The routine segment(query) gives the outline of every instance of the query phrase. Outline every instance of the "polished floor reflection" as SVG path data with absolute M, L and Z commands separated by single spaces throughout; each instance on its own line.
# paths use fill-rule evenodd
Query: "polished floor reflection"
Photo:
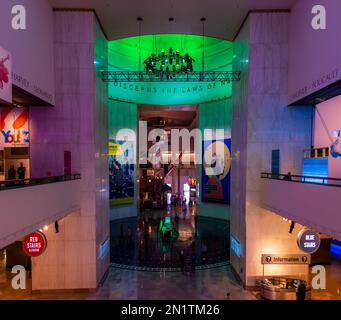
M 193 266 L 200 268 L 208 267 L 229 261 L 229 222 L 224 220 L 202 217 L 197 217 L 196 211 L 196 207 L 182 207 L 169 208 L 166 210 L 152 210 L 141 212 L 138 218 L 133 218 L 123 219 L 111 222 L 111 262 L 124 266 L 133 266 L 137 268 L 169 268 L 174 270 L 178 270 L 182 267 L 186 270 L 193 269 Z
M 18 299 L 29 300 L 33 299 L 42 300 L 50 299 L 87 300 L 153 300 L 157 299 L 164 300 L 188 300 L 192 299 L 205 300 L 214 300 L 212 299 L 224 300 L 228 299 L 235 300 L 252 300 L 257 299 L 254 294 L 243 289 L 235 280 L 231 272 L 230 266 L 212 269 L 196 271 L 195 275 L 184 275 L 178 272 L 144 272 L 133 270 L 127 270 L 114 268 L 110 268 L 109 274 L 104 284 L 97 291 L 92 293 L 86 292 L 65 292 L 47 291 L 40 293 L 31 293 L 30 282 L 27 283 L 29 287 L 25 290 L 12 290 L 8 284 L 4 292 L 0 292 L 0 300 L 5 299 Z

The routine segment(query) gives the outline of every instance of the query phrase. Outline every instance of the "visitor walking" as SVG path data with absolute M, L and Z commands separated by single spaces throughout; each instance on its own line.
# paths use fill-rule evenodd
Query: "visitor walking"
M 196 258 L 196 253 L 193 251 L 190 256 L 190 258 L 191 272 L 193 273 L 195 272 Z
M 188 252 L 185 258 L 184 271 L 186 273 L 189 275 L 191 270 L 191 264 L 190 253 Z
M 127 243 L 129 247 L 131 244 L 132 235 L 132 231 L 130 227 L 131 226 L 128 226 L 127 231 Z
M 178 231 L 179 228 L 179 217 L 177 213 L 175 215 L 175 226 Z
M 202 244 L 202 259 L 203 263 L 206 263 L 207 261 L 207 246 L 206 241 L 203 241 Z
M 185 263 L 185 254 L 183 250 L 181 250 L 180 253 L 179 257 L 180 263 L 180 268 L 182 273 L 184 273 Z

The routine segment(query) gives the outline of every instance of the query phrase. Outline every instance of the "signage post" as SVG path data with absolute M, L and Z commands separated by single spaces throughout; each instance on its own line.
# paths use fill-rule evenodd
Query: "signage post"
M 265 275 L 265 265 L 283 264 L 290 265 L 304 265 L 308 266 L 311 262 L 311 258 L 310 254 L 262 254 L 261 257 L 261 262 L 263 266 L 263 278 Z M 308 275 L 308 270 L 307 273 Z

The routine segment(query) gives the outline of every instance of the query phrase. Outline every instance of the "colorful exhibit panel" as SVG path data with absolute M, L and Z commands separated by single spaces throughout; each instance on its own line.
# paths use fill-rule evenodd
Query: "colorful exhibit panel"
M 7 180 L 21 179 L 29 177 L 29 109 L 24 107 L 19 108 L 15 107 L 1 107 L 0 110 L 0 181 Z M 21 173 L 18 173 L 18 168 Z
M 134 143 L 126 141 L 109 140 L 109 181 L 110 201 L 110 205 L 125 204 L 130 204 L 134 202 L 134 161 L 135 163 L 134 154 Z
M 230 171 L 231 163 L 231 139 L 226 139 L 222 140 L 203 141 L 203 155 L 202 178 L 202 201 L 211 202 L 217 202 L 226 204 L 230 204 L 230 183 L 231 175 Z

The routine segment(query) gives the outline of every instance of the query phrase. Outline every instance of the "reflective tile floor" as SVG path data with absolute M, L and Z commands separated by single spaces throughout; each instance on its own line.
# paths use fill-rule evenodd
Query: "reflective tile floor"
M 15 291 L 7 287 L 0 295 L 0 299 L 69 299 L 74 300 L 78 299 L 125 300 L 133 300 L 137 299 L 142 300 L 165 300 L 169 299 L 182 300 L 196 299 L 201 300 L 217 299 L 222 300 L 226 299 L 237 300 L 253 300 L 257 298 L 253 293 L 243 290 L 234 280 L 229 267 L 223 267 L 205 270 L 195 271 L 195 274 L 183 274 L 180 272 L 144 272 L 140 271 L 111 268 L 108 276 L 103 286 L 99 288 L 96 293 L 47 293 L 31 294 L 29 289 Z M 226 293 L 230 293 L 229 298 Z
M 65 292 L 58 292 L 31 293 L 30 281 L 27 281 L 27 290 L 13 290 L 10 286 L 10 273 L 5 287 L 0 287 L 0 299 L 9 299 L 13 300 L 22 299 L 28 300 L 32 299 L 43 300 L 51 299 L 84 300 L 132 300 L 137 299 L 144 300 L 162 300 L 173 299 L 183 300 L 190 299 L 205 300 L 214 299 L 223 300 L 227 299 L 234 300 L 248 300 L 261 299 L 258 292 L 252 292 L 243 290 L 234 279 L 229 266 L 218 268 L 213 268 L 205 270 L 198 270 L 193 274 L 183 274 L 180 272 L 147 272 L 132 270 L 120 269 L 111 267 L 107 278 L 103 286 L 93 293 Z M 312 295 L 312 300 L 341 300 L 341 261 L 333 259 L 332 265 L 326 266 L 327 284 L 327 290 L 313 290 Z M 227 298 L 227 293 L 231 294 Z
M 169 208 L 166 210 L 152 210 L 141 212 L 138 218 L 129 218 L 111 222 L 111 262 L 121 265 L 134 266 L 140 269 L 144 266 L 144 270 L 150 268 L 180 268 L 180 251 L 183 250 L 185 255 L 190 254 L 194 251 L 196 258 L 195 263 L 197 267 L 209 267 L 229 260 L 229 222 L 224 220 L 201 217 L 196 218 L 196 211 L 195 207 L 181 207 Z M 168 216 L 170 223 L 170 227 L 172 231 L 172 238 L 168 241 L 163 237 L 163 233 L 159 231 L 160 221 L 165 219 Z

